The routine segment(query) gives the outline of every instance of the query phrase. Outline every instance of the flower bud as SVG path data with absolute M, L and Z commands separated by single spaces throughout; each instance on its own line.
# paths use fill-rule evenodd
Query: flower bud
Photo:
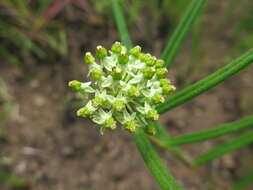
M 87 117 L 91 115 L 91 113 L 89 109 L 90 108 L 84 107 L 80 108 L 77 112 L 77 116 L 82 117 Z
M 104 47 L 100 46 L 97 46 L 96 51 L 96 56 L 100 59 L 104 59 L 107 55 L 107 51 Z
M 153 120 L 158 120 L 159 116 L 156 110 L 149 110 L 146 115 L 147 118 Z
M 129 54 L 137 58 L 138 58 L 141 52 L 141 47 L 140 46 L 137 46 L 133 47 L 133 48 L 129 50 Z
M 131 121 L 127 121 L 123 126 L 123 128 L 131 132 L 134 132 L 136 129 L 138 125 L 138 122 L 135 120 L 129 120 Z
M 163 86 L 162 87 L 162 93 L 165 95 L 171 94 L 170 93 L 175 91 L 176 90 L 175 86 L 171 85 L 165 85 Z
M 140 93 L 136 86 L 131 86 L 128 90 L 128 95 L 131 97 L 139 97 L 140 95 Z
M 93 107 L 98 108 L 104 106 L 104 105 L 106 101 L 105 99 L 99 96 L 97 96 L 93 99 L 92 100 L 92 106 L 95 106 Z
M 164 102 L 164 98 L 161 94 L 157 93 L 155 93 L 151 98 L 152 103 L 156 104 L 163 103 Z
M 125 103 L 121 100 L 117 100 L 112 104 L 112 108 L 115 110 L 120 112 L 124 110 L 125 108 Z
M 123 72 L 122 69 L 118 68 L 120 67 L 116 67 L 111 70 L 113 71 L 110 71 L 110 74 L 114 80 L 121 80 L 122 76 L 123 76 Z
M 160 79 L 159 81 L 161 86 L 171 85 L 169 84 L 171 84 L 170 80 L 166 79 Z
M 145 126 L 145 132 L 150 135 L 155 135 L 156 133 L 156 129 L 154 125 L 152 124 L 147 124 L 149 125 Z
M 112 45 L 111 50 L 112 52 L 117 54 L 121 53 L 121 52 L 123 48 L 123 47 L 120 42 L 116 42 Z
M 128 55 L 125 53 L 121 53 L 118 57 L 118 61 L 119 63 L 124 65 L 128 63 L 129 59 Z
M 91 64 L 95 62 L 95 58 L 93 56 L 90 52 L 87 52 L 84 57 L 84 60 L 86 64 Z
M 104 125 L 105 128 L 107 129 L 111 129 L 112 130 L 116 128 L 116 122 L 114 118 L 112 117 L 108 118 L 110 119 L 105 120 Z
M 155 63 L 155 67 L 157 68 L 161 68 L 164 67 L 165 63 L 162 59 L 157 59 Z
M 104 72 L 103 71 L 98 69 L 93 69 L 95 70 L 91 71 L 91 75 L 92 79 L 96 81 L 100 80 L 103 75 L 104 77 Z
M 71 81 L 68 83 L 69 87 L 70 87 L 76 91 L 80 91 L 81 89 L 82 83 L 80 81 L 74 80 L 72 81 Z
M 149 79 L 151 79 L 155 73 L 155 69 L 152 67 L 146 67 L 142 70 L 144 78 Z
M 165 68 L 158 68 L 156 71 L 156 76 L 160 79 L 165 78 L 167 73 L 168 73 L 168 70 Z

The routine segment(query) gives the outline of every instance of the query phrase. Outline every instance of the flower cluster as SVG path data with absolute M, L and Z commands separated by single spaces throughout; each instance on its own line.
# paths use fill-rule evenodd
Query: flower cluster
M 83 59 L 90 69 L 88 75 L 92 81 L 83 83 L 79 81 L 75 80 L 69 82 L 69 86 L 73 88 L 76 91 L 84 95 L 87 99 L 87 104 L 76 112 L 79 117 L 88 117 L 100 127 L 101 134 L 105 130 L 112 130 L 120 126 L 120 127 L 133 133 L 138 127 L 144 126 L 147 132 L 153 134 L 155 133 L 155 129 L 149 125 L 150 121 L 158 120 L 159 115 L 155 109 L 156 105 L 164 102 L 166 96 L 175 90 L 175 88 L 166 77 L 168 71 L 164 66 L 164 61 L 153 56 L 147 53 L 141 53 L 141 46 L 136 46 L 128 51 L 120 42 L 115 42 L 108 52 L 104 47 L 100 46 L 97 47 L 96 52 L 97 61 L 90 52 L 87 52 Z

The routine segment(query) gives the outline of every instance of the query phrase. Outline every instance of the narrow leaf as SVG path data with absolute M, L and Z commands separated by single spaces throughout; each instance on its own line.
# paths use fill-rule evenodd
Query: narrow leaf
M 145 135 L 142 130 L 138 130 L 134 133 L 133 134 L 133 138 L 140 153 L 142 157 L 150 171 L 153 175 L 160 186 L 162 190 L 182 190 L 184 189 L 173 177 L 168 171 L 162 162 L 153 148 L 149 140 Z
M 244 134 L 229 141 L 216 147 L 204 154 L 199 156 L 194 162 L 193 165 L 200 165 L 205 163 L 209 161 L 219 157 L 225 154 L 240 148 L 252 143 L 253 143 L 253 131 L 249 131 L 251 132 L 244 133 Z
M 180 145 L 194 143 L 210 139 L 225 135 L 231 133 L 244 129 L 248 127 L 253 127 L 253 116 L 249 116 L 240 120 L 229 123 L 213 128 L 206 130 L 199 131 L 194 133 L 183 135 L 170 139 L 166 140 L 168 141 L 173 145 Z
M 243 177 L 236 182 L 233 186 L 233 190 L 241 190 L 245 188 L 251 184 L 253 184 L 253 172 L 252 170 L 249 174 Z
M 161 58 L 165 60 L 167 68 L 168 67 L 169 68 L 172 64 L 177 52 L 182 44 L 183 41 L 190 29 L 195 19 L 198 17 L 199 13 L 202 9 L 207 1 L 208 0 L 193 0 L 186 12 L 181 21 L 178 25 L 167 44 L 162 54 Z
M 111 0 L 114 14 L 117 26 L 118 31 L 120 35 L 121 42 L 128 48 L 131 48 L 132 46 L 132 45 L 127 28 L 124 17 L 123 12 L 118 2 L 118 0 Z
M 156 107 L 159 113 L 164 113 L 192 99 L 197 96 L 214 87 L 225 80 L 231 77 L 235 74 L 237 73 L 253 62 L 253 49 L 250 49 L 244 54 L 230 63 L 203 79 L 195 83 L 180 91 L 173 96 L 172 96 L 163 103 Z

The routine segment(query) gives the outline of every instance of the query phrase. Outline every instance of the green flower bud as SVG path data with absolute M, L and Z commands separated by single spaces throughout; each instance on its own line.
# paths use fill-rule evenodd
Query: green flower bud
M 111 129 L 112 130 L 116 128 L 116 124 L 117 124 L 114 118 L 112 117 L 108 118 L 110 119 L 105 120 L 104 125 L 105 128 L 107 129 Z
M 141 52 L 141 47 L 140 46 L 137 46 L 133 47 L 133 48 L 129 50 L 129 54 L 137 58 L 138 58 Z
M 123 72 L 121 68 L 117 67 L 116 67 L 111 70 L 113 71 L 110 71 L 110 74 L 114 80 L 121 80 L 122 76 L 123 76 Z
M 77 112 L 77 116 L 82 117 L 87 117 L 91 115 L 91 114 L 90 110 L 86 107 L 84 107 L 80 108 Z
M 93 107 L 98 108 L 104 106 L 104 105 L 106 101 L 105 99 L 99 96 L 96 96 L 93 100 L 92 98 L 92 103 Z
M 131 86 L 128 90 L 128 95 L 131 97 L 139 97 L 140 95 L 140 93 L 136 86 Z
M 155 63 L 155 67 L 157 68 L 161 68 L 164 67 L 165 63 L 162 59 L 157 59 Z
M 84 60 L 86 64 L 91 64 L 95 62 L 95 58 L 93 56 L 90 52 L 87 52 L 84 57 Z
M 131 121 L 127 121 L 123 126 L 123 128 L 131 132 L 134 132 L 136 129 L 138 125 L 138 122 L 135 120 L 129 120 Z
M 121 52 L 123 48 L 123 47 L 120 42 L 115 42 L 112 46 L 111 50 L 112 52 L 117 54 L 121 53 Z
M 148 124 L 150 125 L 145 126 L 145 132 L 150 135 L 155 135 L 156 133 L 156 129 L 154 125 L 152 124 Z
M 129 60 L 129 58 L 127 54 L 125 53 L 121 53 L 118 57 L 118 62 L 121 64 L 127 64 Z
M 164 102 L 164 98 L 161 94 L 157 93 L 156 93 L 151 97 L 151 101 L 155 104 L 163 103 Z
M 112 108 L 115 110 L 120 112 L 124 110 L 125 108 L 125 103 L 121 100 L 117 100 L 112 104 Z
M 141 61 L 146 63 L 148 67 L 149 66 L 153 66 L 155 64 L 156 58 L 150 54 L 148 52 L 147 54 L 141 53 L 139 57 L 139 58 Z
M 107 55 L 107 51 L 104 47 L 100 46 L 99 45 L 96 49 L 96 56 L 100 59 L 104 59 Z
M 165 95 L 171 94 L 170 93 L 175 91 L 176 90 L 175 86 L 171 85 L 165 85 L 163 86 L 162 87 L 162 93 Z
M 158 68 L 156 71 L 156 76 L 160 79 L 165 78 L 167 73 L 168 73 L 168 70 L 165 68 Z
M 144 77 L 144 78 L 149 79 L 151 79 L 155 73 L 155 69 L 152 67 L 146 67 L 142 70 Z
M 156 110 L 149 110 L 146 115 L 147 118 L 153 120 L 158 120 L 159 116 Z
M 170 80 L 166 79 L 160 79 L 160 81 L 159 81 L 161 86 L 171 85 L 169 84 L 171 84 Z
M 94 69 L 95 70 L 91 71 L 91 78 L 96 81 L 101 79 L 102 76 L 104 76 L 104 72 L 102 70 Z
M 76 91 L 80 91 L 81 89 L 81 85 L 82 83 L 80 81 L 74 80 L 72 81 L 71 81 L 68 83 L 69 87 L 70 87 Z

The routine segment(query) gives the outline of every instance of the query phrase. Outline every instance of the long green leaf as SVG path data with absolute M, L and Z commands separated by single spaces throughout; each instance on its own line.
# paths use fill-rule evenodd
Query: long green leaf
M 113 8 L 113 10 L 115 17 L 116 22 L 118 31 L 119 31 L 120 35 L 121 42 L 128 48 L 131 48 L 132 44 L 129 35 L 126 25 L 125 20 L 123 15 L 123 11 L 121 9 L 120 4 L 119 6 L 118 0 L 111 0 Z
M 194 133 L 183 135 L 170 139 L 166 140 L 172 145 L 180 145 L 194 143 L 210 139 L 214 138 L 231 133 L 244 129 L 248 127 L 253 127 L 253 116 L 249 116 L 242 119 L 213 128 L 206 130 L 199 131 Z
M 162 162 L 153 148 L 149 140 L 145 135 L 142 130 L 137 130 L 137 131 L 133 133 L 133 138 L 140 153 L 141 153 L 142 157 L 150 171 L 156 179 L 162 190 L 182 190 L 184 189 L 173 177 L 168 171 Z
M 162 54 L 161 58 L 164 59 L 168 68 L 172 65 L 174 59 L 183 41 L 191 27 L 194 21 L 197 17 L 207 1 L 208 0 L 193 0 L 186 12 L 181 21 L 178 25 L 167 44 Z
M 200 165 L 205 163 L 209 161 L 219 157 L 227 153 L 235 150 L 245 146 L 249 144 L 253 143 L 253 129 L 252 131 L 245 133 L 242 135 L 233 139 L 232 140 L 218 146 L 200 156 L 196 158 L 193 164 L 194 165 Z
M 163 113 L 168 111 L 192 99 L 197 96 L 214 87 L 225 80 L 229 78 L 253 62 L 253 49 L 250 49 L 244 54 L 230 63 L 213 73 L 207 77 L 199 81 L 180 91 L 173 96 L 172 96 L 163 103 L 156 107 L 159 113 Z
M 253 171 L 251 171 L 251 172 L 237 181 L 236 182 L 233 186 L 233 190 L 242 190 L 251 184 L 253 184 Z

